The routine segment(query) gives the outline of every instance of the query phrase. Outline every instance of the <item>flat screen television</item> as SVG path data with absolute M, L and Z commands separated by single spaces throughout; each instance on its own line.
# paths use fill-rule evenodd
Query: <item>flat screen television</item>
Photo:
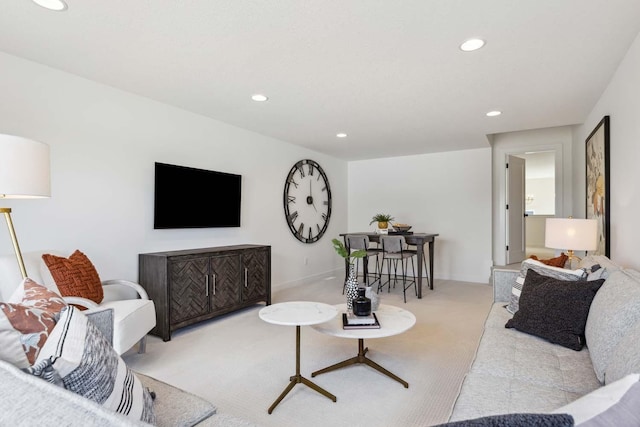
M 239 227 L 241 211 L 241 175 L 240 175 L 155 162 L 154 229 L 202 228 L 225 227 Z

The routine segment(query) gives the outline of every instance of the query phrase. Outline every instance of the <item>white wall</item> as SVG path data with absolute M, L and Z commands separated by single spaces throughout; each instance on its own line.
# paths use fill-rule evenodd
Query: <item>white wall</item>
M 412 225 L 412 231 L 438 233 L 435 243 L 435 278 L 487 283 L 490 274 L 491 220 L 491 149 L 482 149 L 350 162 L 348 167 L 349 187 L 348 196 L 349 210 L 348 231 L 374 230 L 375 225 L 368 225 L 375 213 L 387 213 L 393 215 L 396 221 Z
M 552 151 L 544 151 L 518 155 L 518 157 L 524 158 L 526 162 L 526 179 L 525 184 L 526 188 L 525 192 L 527 197 L 532 196 L 533 200 L 526 202 L 525 209 L 534 211 L 535 215 L 555 215 L 555 153 Z
M 555 215 L 555 178 L 532 178 L 530 179 L 526 179 L 526 188 L 525 192 L 527 197 L 532 196 L 533 200 L 525 204 L 525 209 L 528 211 L 532 210 L 534 215 Z
M 504 265 L 506 261 L 506 213 L 505 209 L 506 201 L 506 186 L 505 163 L 508 155 L 519 154 L 531 151 L 545 151 L 550 150 L 555 152 L 555 175 L 556 179 L 555 194 L 555 211 L 557 217 L 572 215 L 572 165 L 571 160 L 572 130 L 570 126 L 559 127 L 495 134 L 492 139 L 493 153 L 492 157 L 493 219 L 493 260 L 495 265 Z
M 272 285 L 296 282 L 341 268 L 341 260 L 333 251 L 330 239 L 347 228 L 347 163 L 330 157 L 228 125 L 217 121 L 8 55 L 0 52 L 0 133 L 14 134 L 50 144 L 52 195 L 50 199 L 2 202 L 2 206 L 11 207 L 17 234 L 23 252 L 39 249 L 58 249 L 70 254 L 75 248 L 84 251 L 96 265 L 103 279 L 118 278 L 137 280 L 138 253 L 248 243 L 272 245 Z M 241 174 L 243 183 L 241 227 L 225 229 L 153 230 L 153 185 L 155 161 Z M 333 194 L 333 213 L 326 236 L 316 244 L 302 244 L 291 235 L 284 219 L 282 197 L 284 181 L 289 170 L 295 162 L 304 158 L 313 158 L 327 171 Z M 5 225 L 0 227 L 0 253 L 13 253 Z
M 615 261 L 625 266 L 640 269 L 640 233 L 638 225 L 638 213 L 640 209 L 640 128 L 639 124 L 640 110 L 640 34 L 634 42 L 600 98 L 582 126 L 576 127 L 573 147 L 574 175 L 574 196 L 573 200 L 574 210 L 582 218 L 585 214 L 585 139 L 605 115 L 610 115 L 610 234 L 611 250 L 610 257 Z

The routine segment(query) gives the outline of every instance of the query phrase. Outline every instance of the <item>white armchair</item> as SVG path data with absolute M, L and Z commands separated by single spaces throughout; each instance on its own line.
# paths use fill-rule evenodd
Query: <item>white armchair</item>
M 78 297 L 65 297 L 65 302 L 86 307 L 88 312 L 112 308 L 114 316 L 113 346 L 118 354 L 122 354 L 139 342 L 138 352 L 145 353 L 146 334 L 156 325 L 155 305 L 149 298 L 145 290 L 139 284 L 125 280 L 107 280 L 102 282 L 104 295 L 103 301 L 99 304 L 89 299 Z M 22 281 L 22 277 L 14 254 L 0 256 L 0 301 L 7 301 Z M 58 293 L 60 293 L 46 265 L 42 259 L 42 254 L 51 253 L 59 255 L 58 251 L 38 251 L 34 252 L 23 253 L 24 261 L 28 276 L 36 282 Z

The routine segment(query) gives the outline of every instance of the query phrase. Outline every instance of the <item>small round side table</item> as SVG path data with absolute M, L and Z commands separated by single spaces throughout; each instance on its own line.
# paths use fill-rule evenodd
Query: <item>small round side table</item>
M 323 303 L 304 301 L 295 301 L 272 304 L 263 308 L 259 312 L 259 317 L 266 322 L 279 325 L 296 326 L 296 368 L 295 375 L 291 376 L 289 384 L 269 408 L 267 413 L 271 414 L 275 408 L 282 400 L 293 388 L 297 384 L 301 383 L 307 386 L 335 402 L 337 401 L 336 396 L 330 393 L 304 377 L 300 373 L 300 326 L 320 324 L 326 322 L 332 319 L 337 315 L 338 311 L 335 307 Z

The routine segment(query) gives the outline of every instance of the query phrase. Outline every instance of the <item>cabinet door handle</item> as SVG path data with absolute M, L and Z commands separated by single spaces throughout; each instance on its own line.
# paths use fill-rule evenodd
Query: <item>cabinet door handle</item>
M 205 276 L 205 295 L 208 296 L 209 296 L 209 276 L 207 273 Z
M 244 272 L 244 287 L 247 288 L 248 286 L 248 268 L 245 267 Z
M 217 278 L 217 274 L 214 274 L 213 277 L 213 294 L 215 297 L 216 293 L 216 286 Z

